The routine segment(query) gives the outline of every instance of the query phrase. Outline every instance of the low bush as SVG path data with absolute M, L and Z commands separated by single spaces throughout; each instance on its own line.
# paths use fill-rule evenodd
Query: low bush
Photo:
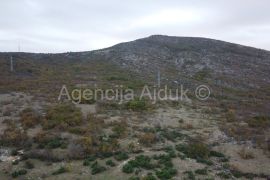
M 189 180 L 195 180 L 195 176 L 193 172 L 191 171 L 185 171 L 184 174 L 187 174 Z
M 250 127 L 257 128 L 266 128 L 270 127 L 270 117 L 262 116 L 257 116 L 253 118 L 247 121 L 247 122 Z
M 18 177 L 19 176 L 27 174 L 27 170 L 23 169 L 21 170 L 20 170 L 12 172 L 11 176 L 14 178 Z
M 253 159 L 254 157 L 254 156 L 253 152 L 252 152 L 246 148 L 242 147 L 244 148 L 241 148 L 241 149 L 238 153 L 241 158 L 244 159 Z
M 168 140 L 173 141 L 171 142 L 176 142 L 177 140 L 181 140 L 185 137 L 186 137 L 185 135 L 175 130 L 170 131 L 170 130 L 165 129 L 161 131 L 161 136 L 167 139 Z
M 24 167 L 27 169 L 33 169 L 34 168 L 34 164 L 30 161 L 29 160 L 25 162 Z
M 117 153 L 114 157 L 117 161 L 120 161 L 125 160 L 129 158 L 128 154 L 125 152 L 119 152 L 121 153 Z
M 221 158 L 225 158 L 225 155 L 222 153 L 215 151 L 210 151 L 209 156 Z
M 205 168 L 203 169 L 199 169 L 195 170 L 195 173 L 198 174 L 203 175 L 207 175 L 207 169 Z
M 223 171 L 216 174 L 218 175 L 218 176 L 224 179 L 232 179 L 232 177 L 230 173 L 229 172 L 225 172 Z
M 90 166 L 91 162 L 96 160 L 97 158 L 95 156 L 91 155 L 92 156 L 89 156 L 84 160 L 83 165 L 86 166 Z
M 177 174 L 177 170 L 171 167 L 166 167 L 162 168 L 160 171 L 156 171 L 156 175 L 159 179 L 163 180 L 167 180 L 170 179 Z
M 123 120 L 119 123 L 117 123 L 113 124 L 113 126 L 112 130 L 114 133 L 114 135 L 113 136 L 117 138 L 122 137 L 126 134 L 128 124 L 127 123 L 125 120 Z
M 43 123 L 43 127 L 46 129 L 50 129 L 58 126 L 62 128 L 76 126 L 81 124 L 82 122 L 82 114 L 80 109 L 75 107 L 75 105 L 71 104 L 59 104 L 49 108 L 47 111 L 46 117 Z
M 99 165 L 97 161 L 95 161 L 91 166 L 92 169 L 91 174 L 94 175 L 102 172 L 106 170 L 106 168 L 100 165 Z
M 157 141 L 156 135 L 153 133 L 144 133 L 144 134 L 139 136 L 139 142 L 144 145 L 147 146 L 149 146 Z
M 225 115 L 226 121 L 229 122 L 235 122 L 236 120 L 235 110 L 230 109 L 230 110 L 227 111 Z
M 7 129 L 5 129 L 3 134 L 1 135 L 0 140 L 0 144 L 8 146 L 14 146 L 18 147 L 21 146 L 25 146 L 28 139 L 27 133 L 23 130 L 19 128 L 13 123 L 12 123 L 8 125 Z
M 53 149 L 58 148 L 62 147 L 60 148 L 65 148 L 67 145 L 66 140 L 63 139 L 54 135 L 51 135 L 44 132 L 41 132 L 37 134 L 34 138 L 34 142 L 38 144 L 38 148 L 42 149 L 46 147 L 46 148 Z
M 147 175 L 142 178 L 142 180 L 156 180 L 156 178 L 152 173 L 148 173 Z
M 113 167 L 117 165 L 111 160 L 107 160 L 106 163 L 106 165 Z
M 156 160 L 158 160 L 158 165 L 163 165 L 165 167 L 173 167 L 173 164 L 171 160 L 172 157 L 168 154 L 162 154 L 160 155 L 155 155 L 152 157 Z
M 126 105 L 127 109 L 129 109 L 135 111 L 141 111 L 146 110 L 148 109 L 147 105 L 146 100 L 137 98 L 136 99 L 129 101 Z
M 31 128 L 38 124 L 39 122 L 40 124 L 40 117 L 33 109 L 29 108 L 25 109 L 20 113 L 20 121 L 23 127 L 23 128 L 28 129 L 26 128 Z
M 128 163 L 124 165 L 122 169 L 123 172 L 126 173 L 133 173 L 134 169 L 133 165 L 129 163 Z
M 155 168 L 155 165 L 151 163 L 151 158 L 147 156 L 141 155 L 137 156 L 136 156 L 134 160 L 131 160 L 123 166 L 123 172 L 128 173 L 132 173 L 134 170 L 134 168 L 140 168 L 147 169 L 147 170 Z
M 67 167 L 63 166 L 61 167 L 52 173 L 52 175 L 56 175 L 64 173 L 69 172 L 69 169 Z
M 185 145 L 186 144 L 182 144 L 176 145 L 176 149 L 181 152 L 185 154 L 188 158 L 197 159 L 207 159 L 209 157 L 210 151 L 208 147 L 205 144 L 201 143 L 192 143 Z

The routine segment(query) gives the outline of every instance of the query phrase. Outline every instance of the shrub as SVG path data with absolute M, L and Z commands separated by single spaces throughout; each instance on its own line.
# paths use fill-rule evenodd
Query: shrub
M 127 109 L 130 109 L 134 111 L 141 111 L 149 109 L 147 108 L 147 104 L 145 100 L 143 99 L 139 100 L 141 99 L 136 99 L 129 101 L 126 105 Z
M 230 179 L 231 178 L 231 174 L 229 172 L 225 172 L 223 171 L 216 174 L 218 175 L 218 176 L 224 179 Z
M 116 152 L 119 148 L 119 143 L 117 139 L 113 139 L 109 138 L 107 141 L 103 142 L 102 141 L 100 145 L 99 143 L 98 150 L 98 155 L 102 157 L 111 157 L 115 151 Z
M 191 171 L 186 171 L 183 173 L 188 175 L 188 179 L 193 180 L 195 180 L 195 176 L 193 172 Z
M 86 133 L 88 131 L 84 128 L 80 127 L 70 127 L 68 130 L 69 132 L 73 134 L 82 135 Z
M 148 173 L 147 176 L 143 177 L 142 180 L 156 180 L 155 176 L 153 175 L 151 174 L 153 173 Z
M 172 146 L 167 146 L 169 147 L 165 147 L 164 151 L 165 149 L 165 152 L 169 153 L 168 154 L 171 158 L 175 158 L 176 156 L 175 150 L 174 150 Z
M 208 165 L 208 166 L 212 166 L 213 164 L 214 163 L 210 160 L 208 159 L 198 158 L 195 160 L 199 163 L 202 163 Z
M 20 114 L 20 121 L 23 127 L 23 128 L 27 129 L 25 128 L 31 128 L 38 124 L 40 122 L 40 118 L 38 114 L 32 109 L 30 108 L 26 108 L 28 109 L 24 109 Z
M 171 142 L 176 142 L 177 139 L 183 140 L 182 139 L 186 136 L 181 133 L 175 130 L 170 131 L 166 129 L 162 131 L 161 134 L 162 136 L 168 140 L 173 141 Z
M 198 174 L 203 175 L 207 175 L 207 169 L 205 168 L 203 169 L 199 169 L 195 170 L 195 173 Z
M 228 111 L 225 115 L 225 117 L 228 123 L 229 122 L 235 122 L 236 120 L 236 118 L 235 111 L 231 109 L 229 110 Z
M 34 149 L 35 150 L 28 151 L 25 155 L 26 158 L 37 159 L 41 160 L 42 161 L 47 161 L 58 162 L 63 160 L 65 158 L 58 156 L 57 156 L 53 153 L 51 149 L 44 149 L 40 150 Z
M 83 164 L 84 166 L 88 166 L 92 163 L 91 162 L 96 160 L 96 157 L 92 155 L 93 156 L 89 156 L 84 160 Z
M 41 132 L 37 134 L 35 138 L 34 136 L 34 142 L 38 144 L 38 148 L 41 148 L 42 149 L 46 147 L 50 149 L 53 149 L 61 147 L 62 148 L 66 147 L 66 143 L 64 139 L 57 137 L 53 135 L 48 134 L 44 132 Z
M 127 180 L 140 180 L 140 177 L 136 176 L 132 176 Z
M 176 149 L 181 152 L 185 154 L 188 157 L 194 159 L 204 159 L 208 158 L 208 157 L 210 153 L 209 149 L 205 144 L 201 143 L 197 143 L 193 142 L 195 143 L 191 143 L 187 145 L 185 145 L 181 144 L 176 146 Z
M 23 169 L 21 170 L 20 170 L 12 172 L 11 176 L 14 178 L 18 177 L 19 176 L 27 174 L 27 170 Z
M 106 163 L 106 165 L 113 167 L 116 165 L 112 160 L 107 160 Z
M 66 167 L 63 166 L 61 167 L 52 173 L 52 175 L 56 175 L 64 173 L 69 172 L 69 169 Z
M 47 143 L 47 147 L 51 149 L 60 148 L 58 147 L 63 147 L 64 145 L 64 143 L 62 139 L 58 137 L 57 137 L 53 139 L 52 139 Z
M 117 137 L 121 137 L 125 135 L 126 134 L 127 126 L 127 122 L 124 120 L 123 120 L 119 123 L 115 123 L 112 129 L 113 133 L 114 131 L 114 136 Z
M 158 160 L 158 164 L 161 165 L 163 165 L 165 167 L 173 167 L 173 165 L 171 161 L 171 156 L 167 154 L 168 155 L 163 154 L 158 156 L 156 155 L 155 154 L 153 158 L 157 160 Z
M 151 158 L 147 156 L 141 155 L 137 156 L 136 156 L 134 160 L 131 160 L 123 166 L 123 172 L 128 173 L 132 173 L 134 170 L 134 168 L 140 168 L 147 169 L 147 170 L 155 168 L 155 165 L 151 164 Z
M 225 155 L 222 153 L 215 151 L 210 151 L 210 154 L 209 155 L 214 157 L 225 158 Z
M 34 164 L 30 161 L 26 161 L 24 165 L 25 168 L 28 169 L 33 169 L 34 168 Z
M 128 163 L 124 165 L 122 169 L 123 172 L 126 173 L 132 173 L 134 170 L 133 166 L 131 165 L 133 164 Z
M 254 154 L 250 151 L 243 147 L 238 153 L 241 158 L 244 159 L 253 159 L 254 158 Z
M 12 164 L 13 165 L 18 165 L 19 163 L 19 159 L 18 161 L 17 159 L 13 161 Z
M 171 167 L 166 167 L 162 168 L 160 171 L 156 171 L 156 176 L 160 179 L 165 180 L 170 179 L 177 174 L 177 170 Z
M 99 118 L 92 114 L 88 114 L 87 119 L 88 124 L 86 130 L 86 132 L 85 133 L 93 135 L 96 134 L 100 133 L 100 132 L 103 128 L 103 127 L 105 124 L 104 120 L 100 118 Z
M 79 125 L 82 123 L 82 114 L 80 109 L 75 107 L 75 105 L 71 104 L 58 104 L 58 105 L 51 107 L 47 110 L 46 118 L 43 124 L 43 127 L 46 129 L 50 129 L 58 126 L 63 127 L 69 127 Z
M 247 121 L 247 122 L 250 127 L 257 128 L 266 128 L 270 127 L 270 117 L 262 116 L 257 116 L 253 118 Z
M 92 169 L 91 173 L 92 175 L 100 173 L 106 170 L 106 168 L 102 166 L 99 165 L 97 161 L 95 161 L 92 165 L 91 167 Z
M 157 141 L 156 137 L 154 133 L 144 133 L 143 135 L 139 136 L 139 142 L 144 145 L 147 146 L 149 146 Z
M 95 152 L 94 143 L 93 139 L 91 138 L 93 137 L 88 136 L 87 137 L 83 137 L 79 139 L 77 143 L 83 148 L 83 150 L 86 154 L 90 154 Z
M 121 152 L 117 154 L 113 157 L 118 161 L 120 161 L 125 160 L 129 158 L 128 154 L 125 152 Z
M 3 135 L 1 137 L 1 143 L 8 146 L 24 146 L 28 138 L 26 132 L 20 129 L 14 124 L 13 123 L 8 125 L 7 129 L 5 129 Z

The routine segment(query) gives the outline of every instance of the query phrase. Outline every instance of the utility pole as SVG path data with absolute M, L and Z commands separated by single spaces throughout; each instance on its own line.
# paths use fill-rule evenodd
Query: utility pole
M 160 88 L 161 84 L 160 79 L 160 70 L 158 70 L 157 79 L 158 84 L 158 88 Z
M 13 58 L 11 54 L 10 61 L 10 71 L 13 72 L 14 71 L 13 62 Z

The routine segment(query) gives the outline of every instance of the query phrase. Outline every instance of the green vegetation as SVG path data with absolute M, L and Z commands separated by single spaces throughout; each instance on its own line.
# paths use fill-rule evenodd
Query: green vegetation
M 177 170 L 173 168 L 169 167 L 165 167 L 163 168 L 159 171 L 156 171 L 156 176 L 161 179 L 163 180 L 167 180 L 170 179 L 177 174 Z
M 123 172 L 128 173 L 132 173 L 134 170 L 134 168 L 141 168 L 146 169 L 150 170 L 148 169 L 153 169 L 155 167 L 154 164 L 151 164 L 151 158 L 147 156 L 141 155 L 135 157 L 135 160 L 131 160 L 123 166 Z
M 27 170 L 23 169 L 21 170 L 20 170 L 12 172 L 11 176 L 14 178 L 19 177 L 17 176 L 21 176 L 27 174 Z
M 142 180 L 156 180 L 155 176 L 151 173 L 148 173 L 144 178 L 143 176 Z
M 207 169 L 205 168 L 203 169 L 199 169 L 195 170 L 195 173 L 198 174 L 203 175 L 207 175 Z
M 117 165 L 111 160 L 107 160 L 106 163 L 106 165 L 113 167 Z
M 117 161 L 120 161 L 125 160 L 129 158 L 128 154 L 125 152 L 119 152 L 121 153 L 117 153 L 114 157 Z
M 46 129 L 50 129 L 56 127 L 60 127 L 65 129 L 68 127 L 76 126 L 81 124 L 82 122 L 82 114 L 80 109 L 75 107 L 73 104 L 59 104 L 49 108 L 47 112 L 45 121 L 43 123 L 43 127 Z
M 25 162 L 24 167 L 27 169 L 33 169 L 34 168 L 34 164 L 29 160 Z
M 207 78 L 211 77 L 211 74 L 209 70 L 205 69 L 199 71 L 193 76 L 194 78 L 195 79 L 199 81 L 205 80 Z
M 45 132 L 41 132 L 39 133 L 38 133 L 34 139 L 34 141 L 38 144 L 38 148 L 42 148 L 41 149 L 45 148 L 54 149 L 59 148 L 61 147 L 62 149 L 66 148 L 67 145 L 66 140 L 63 139 L 58 137 L 47 134 L 43 133 Z
M 247 121 L 247 122 L 250 127 L 257 128 L 266 128 L 270 127 L 270 117 L 262 116 L 257 116 L 253 118 Z
M 106 168 L 100 165 L 99 165 L 97 161 L 96 161 L 91 165 L 92 171 L 91 170 L 92 175 L 94 175 L 100 173 L 106 170 Z
M 216 174 L 218 175 L 218 176 L 224 179 L 231 179 L 232 178 L 230 173 L 229 172 L 225 172 L 223 171 Z
M 147 104 L 145 99 L 141 99 L 137 98 L 136 99 L 129 101 L 126 105 L 127 109 L 129 109 L 135 111 L 141 111 L 146 110 L 148 109 Z
M 225 158 L 225 155 L 222 153 L 215 151 L 211 150 L 213 151 L 210 151 L 209 155 L 213 157 Z
M 205 144 L 201 143 L 192 143 L 188 144 L 182 144 L 176 145 L 176 150 L 177 150 L 185 154 L 188 158 L 197 159 L 204 159 L 208 158 L 210 153 L 209 149 Z
M 84 160 L 83 165 L 86 166 L 90 166 L 91 162 L 96 160 L 96 157 L 94 156 L 89 156 Z
M 119 137 L 123 137 L 126 133 L 127 129 L 127 125 L 126 121 L 123 120 L 119 123 L 115 123 L 112 129 L 113 133 L 114 132 L 113 136 L 119 138 Z
M 173 141 L 171 142 L 176 142 L 177 140 L 181 140 L 186 137 L 187 137 L 187 136 L 183 134 L 176 130 L 174 130 L 162 129 L 161 132 L 161 136 L 167 139 L 168 140 Z
M 210 156 L 210 151 L 208 147 L 205 144 L 201 143 L 197 143 L 193 142 L 193 143 L 186 144 L 182 144 L 176 145 L 176 150 L 177 150 L 183 153 L 186 157 L 194 159 L 196 159 L 197 162 L 209 165 L 209 166 L 213 165 L 213 162 L 208 159 Z M 217 155 L 217 154 L 213 153 L 215 154 L 213 155 Z
M 171 156 L 168 154 L 163 154 L 159 155 L 155 155 L 152 157 L 156 160 L 158 160 L 158 164 L 161 165 L 163 165 L 165 167 L 173 167 L 173 164 L 171 160 Z
M 191 171 L 185 171 L 184 174 L 187 174 L 189 180 L 195 180 L 195 176 L 193 172 Z
M 52 175 L 58 175 L 64 173 L 69 172 L 69 169 L 67 167 L 61 166 L 61 167 L 52 173 Z

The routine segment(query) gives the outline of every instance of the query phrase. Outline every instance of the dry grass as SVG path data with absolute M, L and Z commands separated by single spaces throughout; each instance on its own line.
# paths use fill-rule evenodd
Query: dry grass
M 250 159 L 254 159 L 255 157 L 253 153 L 254 152 L 251 152 L 248 148 L 244 147 L 238 152 L 238 154 L 241 158 L 246 160 Z

